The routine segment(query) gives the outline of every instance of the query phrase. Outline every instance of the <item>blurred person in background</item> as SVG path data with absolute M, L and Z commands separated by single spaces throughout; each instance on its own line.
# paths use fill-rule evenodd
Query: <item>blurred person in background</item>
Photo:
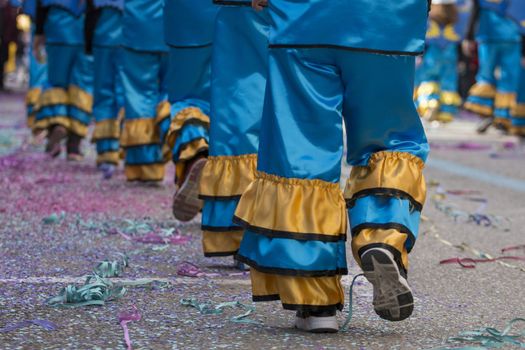
M 419 81 L 416 91 L 416 103 L 421 116 L 430 121 L 436 120 L 443 123 L 450 122 L 456 117 L 462 101 L 458 91 L 458 46 L 464 36 L 470 8 L 468 0 L 434 0 L 431 7 L 426 38 L 426 50 L 421 64 L 418 68 L 417 74 Z
M 85 14 L 85 0 L 39 0 L 37 5 L 36 24 L 36 34 L 33 41 L 34 50 L 39 60 L 44 62 L 44 45 L 48 66 L 48 81 L 40 96 L 36 109 L 35 130 L 48 130 L 48 140 L 46 148 L 46 152 L 53 157 L 59 156 L 62 150 L 61 141 L 66 139 L 67 160 L 76 161 L 83 159 L 80 147 L 81 141 L 87 134 L 92 115 L 92 102 L 93 64 L 92 57 L 85 54 L 84 49 L 84 37 L 83 33 Z

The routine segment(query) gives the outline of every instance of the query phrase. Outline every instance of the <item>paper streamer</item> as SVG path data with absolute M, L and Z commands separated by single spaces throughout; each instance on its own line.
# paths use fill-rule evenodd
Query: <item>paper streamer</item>
M 202 303 L 197 300 L 198 299 L 190 298 L 188 299 L 181 299 L 180 302 L 182 305 L 191 307 L 195 308 L 203 315 L 217 315 L 222 314 L 225 308 L 240 308 L 246 311 L 239 315 L 231 317 L 229 321 L 236 323 L 255 324 L 259 324 L 261 322 L 247 318 L 255 311 L 255 307 L 246 305 L 236 301 L 234 302 L 224 302 L 219 304 L 215 306 L 209 303 Z
M 136 307 L 135 305 L 132 306 L 133 310 L 131 312 L 127 311 L 124 311 L 119 314 L 119 322 L 124 332 L 124 340 L 127 346 L 127 350 L 132 350 L 132 344 L 131 339 L 129 334 L 129 330 L 127 324 L 134 321 L 138 321 L 141 319 L 141 315 L 139 311 Z
M 168 237 L 164 237 L 156 233 L 151 232 L 143 236 L 137 237 L 130 236 L 122 232 L 118 233 L 127 240 L 147 244 L 168 244 L 177 245 L 184 244 L 190 241 L 190 237 L 186 236 L 178 235 Z
M 461 332 L 458 336 L 449 338 L 446 342 L 455 344 L 462 343 L 467 343 L 474 344 L 477 346 L 455 347 L 444 347 L 436 348 L 433 350 L 456 350 L 460 349 L 465 350 L 483 350 L 495 348 L 510 348 L 525 348 L 525 328 L 518 333 L 512 334 L 510 332 L 515 325 L 519 323 L 525 323 L 525 318 L 516 318 L 507 323 L 507 324 L 503 331 L 500 331 L 495 328 L 488 327 L 473 331 L 467 331 Z
M 349 296 L 349 301 L 348 314 L 344 323 L 340 328 L 340 331 L 347 331 L 348 329 L 353 316 L 353 289 L 357 279 L 364 276 L 364 274 L 359 274 L 355 276 L 354 277 L 350 285 Z
M 208 273 L 204 272 L 196 265 L 192 263 L 187 261 L 183 261 L 178 267 L 177 270 L 177 274 L 181 276 L 190 277 L 214 277 L 221 276 L 220 274 L 216 273 Z
M 57 329 L 58 327 L 56 324 L 50 321 L 45 320 L 41 319 L 34 319 L 32 320 L 27 320 L 16 323 L 12 325 L 7 326 L 3 328 L 0 328 L 0 333 L 5 333 L 13 331 L 33 325 L 36 325 L 41 327 L 48 331 L 52 331 Z

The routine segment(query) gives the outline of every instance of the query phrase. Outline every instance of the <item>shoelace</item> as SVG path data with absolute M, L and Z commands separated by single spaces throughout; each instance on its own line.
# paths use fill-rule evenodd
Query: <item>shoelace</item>
M 363 274 L 359 274 L 355 276 L 354 277 L 351 283 L 349 293 L 349 299 L 348 314 L 344 323 L 340 329 L 340 331 L 345 332 L 348 330 L 353 314 L 353 289 L 357 278 L 362 277 L 365 275 Z

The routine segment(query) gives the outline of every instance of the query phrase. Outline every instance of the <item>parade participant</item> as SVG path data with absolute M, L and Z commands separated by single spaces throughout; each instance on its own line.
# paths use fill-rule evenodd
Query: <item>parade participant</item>
M 199 180 L 207 157 L 209 140 L 210 86 L 211 54 L 212 50 L 213 28 L 217 8 L 210 0 L 165 0 L 164 17 L 164 33 L 166 42 L 169 47 L 169 61 L 168 94 L 172 112 L 163 119 L 158 121 L 161 137 L 171 151 L 171 156 L 176 168 L 176 177 L 175 181 L 177 189 L 173 199 L 172 211 L 176 219 L 183 221 L 188 221 L 194 218 L 202 208 L 202 202 L 198 197 L 198 190 Z M 199 29 L 193 31 L 187 30 L 192 27 Z
M 525 36 L 525 2 L 518 0 L 513 0 L 509 5 L 507 12 L 510 17 L 518 24 L 522 37 L 521 62 L 520 78 L 517 93 L 517 102 L 513 107 L 511 113 L 511 123 L 510 132 L 515 135 L 525 137 Z
M 233 256 L 238 250 L 243 234 L 243 229 L 232 222 L 234 212 L 240 197 L 255 176 L 260 125 L 266 84 L 268 20 L 266 11 L 258 13 L 246 5 L 246 1 L 215 1 L 221 6 L 216 19 L 213 50 L 210 144 L 210 154 L 202 176 L 200 187 L 200 196 L 205 202 L 202 215 L 203 245 L 204 256 Z M 236 263 L 239 268 L 245 268 L 242 264 Z
M 27 121 L 29 128 L 33 128 L 35 117 L 34 109 L 40 97 L 42 90 L 45 86 L 47 81 L 47 64 L 38 60 L 32 46 L 33 40 L 35 33 L 35 22 L 36 16 L 37 0 L 24 0 L 22 4 L 22 12 L 31 18 L 31 43 L 29 47 L 28 57 L 29 63 L 29 84 L 28 91 L 26 95 L 26 101 Z
M 458 49 L 459 43 L 465 33 L 470 8 L 468 0 L 433 0 L 431 9 L 426 38 L 427 47 L 421 64 L 417 70 L 417 75 L 420 81 L 416 91 L 416 103 L 421 116 L 429 120 L 436 120 L 444 123 L 452 121 L 457 114 L 462 101 L 458 91 Z
M 124 95 L 125 115 L 120 142 L 125 152 L 125 174 L 128 181 L 141 181 L 155 184 L 163 180 L 165 170 L 164 159 L 158 126 L 158 122 L 169 116 L 170 110 L 167 97 L 168 49 L 165 43 L 163 32 L 163 0 L 125 0 L 122 33 L 122 81 L 124 89 Z
M 415 243 L 420 215 L 426 192 L 422 171 L 429 147 L 413 99 L 415 57 L 423 52 L 428 7 L 427 2 L 416 0 L 393 2 L 362 0 L 345 1 L 323 0 L 270 0 L 269 5 L 270 20 L 268 81 L 261 129 L 256 178 L 242 195 L 235 214 L 235 222 L 246 228 L 237 258 L 251 266 L 252 292 L 254 301 L 281 300 L 284 308 L 297 311 L 296 327 L 310 332 L 334 332 L 338 330 L 335 311 L 343 309 L 344 297 L 340 276 L 347 273 L 345 241 L 347 232 L 347 211 L 339 185 L 343 152 L 343 118 L 346 129 L 348 151 L 347 160 L 353 167 L 345 192 L 351 226 L 353 255 L 374 287 L 374 309 L 380 317 L 394 322 L 409 317 L 413 310 L 413 297 L 406 278 L 408 255 Z
M 121 37 L 122 13 L 124 4 L 124 0 L 88 0 L 85 27 L 86 52 L 94 56 L 93 113 L 96 123 L 92 139 L 96 144 L 97 156 L 96 162 L 100 169 L 110 178 L 115 167 L 119 162 L 119 144 L 121 117 L 123 117 L 123 91 L 121 81 Z
M 48 73 L 48 81 L 40 97 L 36 109 L 35 130 L 48 129 L 48 142 L 46 150 L 51 156 L 56 157 L 61 153 L 61 140 L 67 137 L 67 152 L 69 160 L 78 160 L 82 158 L 80 147 L 81 139 L 87 134 L 92 112 L 92 83 L 93 79 L 92 62 L 92 57 L 85 54 L 83 32 L 84 22 L 85 2 L 80 0 L 39 0 L 36 22 L 36 35 L 34 39 L 34 51 L 40 56 L 44 43 L 47 57 Z
M 518 25 L 509 18 L 506 13 L 509 0 L 475 0 L 468 31 L 467 39 L 464 43 L 465 54 L 472 54 L 474 34 L 476 32 L 475 40 L 478 44 L 479 68 L 476 78 L 476 84 L 470 89 L 468 98 L 464 105 L 466 109 L 486 118 L 494 119 L 494 124 L 506 130 L 510 125 L 510 111 L 515 101 L 519 77 L 520 45 L 521 38 Z M 499 67 L 499 74 L 494 73 Z

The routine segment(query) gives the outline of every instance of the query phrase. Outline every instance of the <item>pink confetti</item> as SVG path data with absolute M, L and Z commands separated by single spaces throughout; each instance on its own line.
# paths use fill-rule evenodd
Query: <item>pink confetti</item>
M 128 330 L 127 324 L 133 321 L 138 321 L 141 319 L 141 315 L 135 305 L 132 306 L 133 310 L 133 311 L 130 312 L 124 311 L 119 314 L 119 322 L 124 332 L 124 339 L 128 350 L 132 350 L 132 344 L 129 333 L 129 328 Z

